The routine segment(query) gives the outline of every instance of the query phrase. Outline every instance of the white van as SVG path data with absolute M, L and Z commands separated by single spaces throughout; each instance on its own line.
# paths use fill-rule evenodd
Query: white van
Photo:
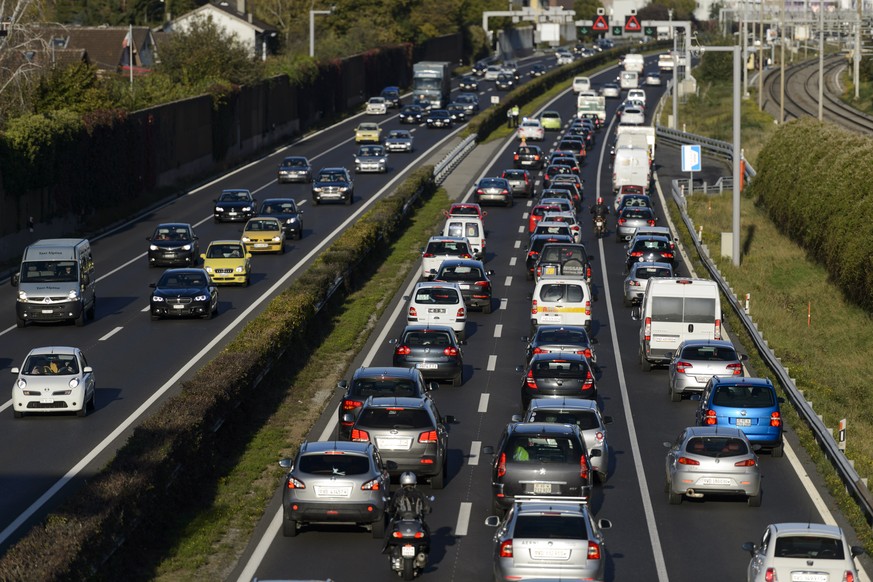
M 591 88 L 591 82 L 589 77 L 584 76 L 580 76 L 574 78 L 572 85 L 573 91 L 578 94 L 584 91 L 589 91 Z
M 638 73 L 642 73 L 644 69 L 644 62 L 643 55 L 634 53 L 625 55 L 622 63 L 624 71 L 629 71 Z
M 616 149 L 613 164 L 613 193 L 617 193 L 622 185 L 642 185 L 645 189 L 650 185 L 651 169 L 648 151 L 642 148 L 634 147 L 623 147 Z
M 590 330 L 592 318 L 591 313 L 591 304 L 593 299 L 589 285 L 585 280 L 575 277 L 553 276 L 544 276 L 538 279 L 532 298 L 531 311 L 531 328 L 532 332 L 540 325 L 565 325 L 584 326 L 586 330 Z
M 449 216 L 444 226 L 443 236 L 450 237 L 463 237 L 467 238 L 472 248 L 474 257 L 479 260 L 483 259 L 485 255 L 485 248 L 486 244 L 484 227 L 481 219 L 475 216 Z
M 631 89 L 628 91 L 627 100 L 633 100 L 642 102 L 643 106 L 647 105 L 646 104 L 646 94 L 645 90 L 641 89 Z
M 622 71 L 619 76 L 619 84 L 621 89 L 624 90 L 635 89 L 639 87 L 639 74 L 635 71 Z
M 653 365 L 669 363 L 676 350 L 683 341 L 693 339 L 722 340 L 722 315 L 718 285 L 713 280 L 674 277 L 670 278 L 652 278 L 648 281 L 641 305 L 633 309 L 632 318 L 641 321 L 640 334 L 640 364 L 643 371 L 650 371 Z
M 12 275 L 11 284 L 19 289 L 16 305 L 16 323 L 19 328 L 25 327 L 28 321 L 52 321 L 73 320 L 76 326 L 84 326 L 86 318 L 93 319 L 95 315 L 96 300 L 94 264 L 89 241 L 85 239 L 63 238 L 40 240 L 28 246 L 24 252 L 19 272 Z

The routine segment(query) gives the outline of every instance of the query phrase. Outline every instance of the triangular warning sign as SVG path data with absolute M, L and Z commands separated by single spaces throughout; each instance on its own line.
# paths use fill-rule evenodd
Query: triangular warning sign
M 625 28 L 623 29 L 628 32 L 641 32 L 641 26 L 639 21 L 636 15 L 631 15 L 626 18 Z
M 604 15 L 598 15 L 593 24 L 591 30 L 599 32 L 607 32 L 609 29 L 608 21 Z

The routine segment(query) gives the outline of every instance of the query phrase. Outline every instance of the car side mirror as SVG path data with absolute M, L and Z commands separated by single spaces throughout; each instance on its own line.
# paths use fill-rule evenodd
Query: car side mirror
M 673 447 L 673 443 L 666 441 L 662 442 L 662 444 L 664 447 L 669 449 Z
M 438 389 L 439 387 L 439 383 L 435 381 L 431 381 L 426 384 L 428 391 L 433 391 Z
M 481 452 L 483 454 L 493 455 L 495 453 L 494 448 L 493 446 L 488 445 L 482 447 Z
M 152 237 L 148 236 L 150 237 L 145 237 L 145 240 L 150 241 L 152 240 Z
M 486 275 L 490 276 L 488 277 L 494 276 L 494 274 L 495 274 L 493 270 L 488 270 L 487 272 L 486 270 Z
M 859 546 L 851 546 L 850 550 L 853 558 L 859 555 L 866 553 L 866 551 L 863 547 Z
M 465 339 L 463 340 L 458 340 L 458 344 L 461 345 L 467 345 L 467 340 Z
M 342 417 L 342 421 L 345 423 L 354 423 L 355 419 L 353 414 L 349 413 L 345 413 Z
M 749 358 L 748 354 L 740 354 L 739 358 L 741 362 L 742 361 L 748 361 L 749 359 Z
M 341 380 L 335 384 L 337 388 L 341 388 L 344 390 L 349 387 L 349 383 L 345 380 Z
M 10 282 L 11 286 L 16 287 L 18 286 L 20 278 L 20 273 L 15 273 L 10 277 Z
M 20 373 L 20 369 L 16 367 L 15 367 L 10 370 L 10 372 L 13 374 L 18 374 Z
M 754 554 L 756 549 L 754 543 L 752 542 L 746 542 L 742 544 L 741 549 L 752 554 Z
M 83 373 L 93 373 L 93 368 L 90 366 L 85 366 L 83 369 Z
M 589 342 L 594 345 L 595 344 L 599 344 L 599 339 L 595 337 L 589 337 Z
M 288 458 L 284 458 L 279 460 L 279 466 L 283 468 L 283 469 L 290 470 L 293 468 L 293 463 L 292 459 Z
M 150 283 L 149 286 L 151 288 L 156 288 L 156 283 Z
M 641 308 L 638 306 L 636 306 L 632 308 L 631 312 L 631 316 L 632 320 L 637 321 L 641 320 Z
M 398 339 L 394 338 L 395 339 L 390 339 L 386 342 L 390 345 L 394 345 L 398 343 Z
M 195 235 L 192 238 L 192 240 L 199 240 L 199 236 Z
M 598 521 L 598 525 L 600 529 L 609 529 L 613 526 L 612 525 L 611 521 L 607 519 L 601 519 Z
M 405 301 L 409 301 L 410 297 L 411 296 L 406 295 L 401 298 Z
M 500 517 L 496 516 L 489 516 L 485 518 L 484 524 L 489 527 L 499 527 L 501 523 Z
M 245 256 L 246 259 L 250 259 L 252 258 L 252 254 L 250 253 L 246 253 Z
M 514 414 L 511 418 L 511 422 L 518 423 L 522 422 L 522 416 L 518 414 Z
M 443 424 L 456 424 L 457 420 L 455 416 L 451 415 L 446 415 L 442 417 Z
M 785 402 L 785 398 L 783 397 L 777 397 L 777 401 L 778 403 L 783 404 Z

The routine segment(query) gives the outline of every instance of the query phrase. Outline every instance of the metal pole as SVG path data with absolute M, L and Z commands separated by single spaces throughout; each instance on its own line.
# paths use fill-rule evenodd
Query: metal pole
M 780 109 L 778 121 L 779 124 L 784 123 L 785 80 L 785 44 L 786 40 L 785 27 L 785 0 L 783 0 L 781 4 L 780 44 L 781 47 L 780 52 Z
M 315 48 L 315 42 L 314 38 L 315 34 L 315 28 L 314 24 L 315 12 L 314 10 L 310 10 L 309 15 L 310 16 L 309 23 L 309 35 L 310 39 L 309 48 L 309 56 L 314 58 Z
M 764 24 L 764 0 L 760 0 L 760 14 L 759 29 L 757 59 L 757 63 L 759 71 L 758 84 L 758 100 L 759 110 L 763 110 L 763 78 L 764 74 L 763 57 Z
M 741 163 L 740 159 L 741 129 L 740 102 L 740 79 L 742 59 L 738 47 L 733 47 L 734 59 L 733 102 L 733 221 L 733 232 L 732 251 L 733 265 L 738 267 L 740 263 L 740 170 Z
M 741 26 L 742 39 L 742 55 L 744 62 L 747 57 L 748 47 L 748 42 L 746 6 L 744 1 L 743 5 L 742 28 Z M 743 94 L 744 96 L 748 91 L 748 67 L 742 66 Z
M 823 121 L 823 72 L 824 50 L 824 8 L 823 1 L 820 0 L 819 5 L 819 63 L 818 86 L 818 120 Z
M 862 40 L 861 32 L 862 20 L 862 0 L 855 0 L 857 7 L 857 18 L 855 34 L 854 66 L 853 68 L 854 90 L 854 96 L 855 100 L 859 100 L 860 76 L 861 46 Z

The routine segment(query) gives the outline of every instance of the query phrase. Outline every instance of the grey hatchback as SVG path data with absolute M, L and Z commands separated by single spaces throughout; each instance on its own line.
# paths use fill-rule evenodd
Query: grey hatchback
M 306 523 L 351 523 L 368 526 L 371 530 L 373 537 L 382 538 L 385 532 L 385 505 L 389 495 L 390 479 L 377 449 L 371 443 L 354 443 L 333 441 L 303 442 L 294 461 L 288 458 L 280 460 L 279 465 L 288 471 L 283 481 L 283 536 L 296 537 L 300 526 Z
M 501 177 L 508 181 L 511 187 L 514 196 L 529 197 L 533 195 L 534 182 L 529 171 L 522 169 L 509 169 L 504 170 Z
M 367 398 L 373 396 L 395 396 L 416 397 L 425 396 L 431 388 L 437 387 L 435 383 L 426 383 L 422 374 L 419 370 L 409 367 L 361 367 L 356 370 L 351 381 L 341 380 L 336 386 L 344 392 L 338 410 L 338 439 L 348 439 L 355 419 L 360 412 Z M 349 414 L 351 418 L 345 418 Z
M 637 227 L 654 226 L 656 222 L 656 218 L 652 209 L 644 207 L 625 207 L 619 214 L 617 219 L 616 240 L 620 242 L 631 238 L 635 234 Z
M 683 394 L 693 393 L 702 393 L 707 382 L 714 376 L 734 376 L 739 377 L 743 375 L 743 361 L 747 360 L 747 356 L 738 354 L 732 343 L 724 340 L 713 340 L 698 339 L 682 341 L 669 365 L 669 393 L 672 401 L 677 402 L 682 399 Z
M 366 402 L 351 431 L 350 439 L 355 442 L 369 442 L 375 444 L 386 462 L 390 463 L 389 472 L 394 476 L 410 470 L 420 477 L 429 478 L 432 489 L 440 489 L 444 487 L 447 470 L 448 424 L 454 423 L 454 417 L 440 415 L 433 401 L 427 397 L 416 398 L 404 397 L 371 397 Z M 352 420 L 349 414 L 343 420 Z
M 672 267 L 669 263 L 653 262 L 648 262 L 645 261 L 632 264 L 624 281 L 624 294 L 623 301 L 625 306 L 628 307 L 641 301 L 644 295 L 648 279 L 658 277 L 674 277 L 674 272 Z
M 451 327 L 440 325 L 424 325 L 416 324 L 406 326 L 399 338 L 390 341 L 394 346 L 393 365 L 400 367 L 416 368 L 423 376 L 429 379 L 441 380 L 450 379 L 453 386 L 460 386 L 463 378 L 463 356 L 460 343 Z

